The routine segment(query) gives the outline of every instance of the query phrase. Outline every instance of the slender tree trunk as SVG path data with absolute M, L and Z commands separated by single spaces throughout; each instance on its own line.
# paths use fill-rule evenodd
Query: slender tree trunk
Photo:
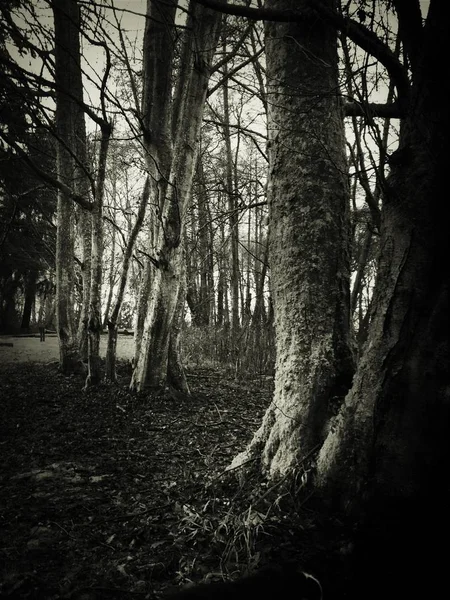
M 79 208 L 78 230 L 81 241 L 81 256 L 82 298 L 80 314 L 78 320 L 77 340 L 80 355 L 83 361 L 87 362 L 88 354 L 88 323 L 90 292 L 91 268 L 91 251 L 92 229 L 91 215 L 86 210 Z
M 237 343 L 240 325 L 239 308 L 239 257 L 238 253 L 239 233 L 239 224 L 235 188 L 233 180 L 233 158 L 231 144 L 231 138 L 229 122 L 229 104 L 228 83 L 226 80 L 223 85 L 224 127 L 224 133 L 226 153 L 226 179 L 228 203 L 230 236 L 231 264 L 231 336 L 233 344 Z M 224 54 L 226 51 L 226 42 L 224 42 L 223 48 Z M 224 76 L 226 76 L 227 68 L 225 64 L 224 69 Z
M 33 305 L 35 301 L 36 293 L 37 273 L 34 271 L 29 271 L 26 275 L 24 285 L 24 304 L 22 316 L 21 329 L 23 330 L 27 330 L 30 328 L 30 324 L 32 312 Z
M 75 208 L 78 212 L 78 232 L 81 247 L 82 277 L 82 303 L 77 328 L 77 337 L 79 353 L 83 360 L 87 362 L 88 352 L 87 332 L 90 297 L 91 263 L 91 241 L 92 231 L 91 214 L 82 208 Z M 77 158 L 75 168 L 75 189 L 79 195 L 85 197 L 87 201 L 91 195 L 90 183 L 88 175 L 90 171 L 87 150 L 85 119 L 84 111 L 80 105 L 74 104 L 74 114 L 75 153 Z M 76 79 L 76 86 L 71 91 L 77 98 L 79 102 L 83 102 L 83 91 L 80 65 L 78 65 L 78 75 Z
M 86 379 L 85 388 L 99 384 L 101 377 L 100 362 L 100 338 L 102 327 L 101 295 L 102 289 L 103 253 L 103 209 L 105 185 L 107 156 L 112 128 L 107 122 L 102 125 L 98 168 L 94 204 L 92 212 L 91 270 L 90 295 L 90 300 L 88 326 L 88 374 Z
M 108 294 L 103 317 L 103 329 L 107 328 L 114 292 L 114 287 L 116 279 L 116 263 L 115 259 L 116 247 L 116 227 L 112 227 L 111 234 L 112 235 L 110 257 L 110 269 L 108 285 Z M 112 159 L 112 167 L 113 171 L 112 176 L 112 204 L 115 209 L 116 206 L 117 182 L 116 168 L 117 168 L 116 154 L 114 152 Z
M 103 329 L 107 328 L 114 294 L 116 265 L 115 259 L 116 247 L 116 236 L 115 227 L 112 230 L 112 236 L 110 252 L 110 270 L 108 284 L 108 293 L 105 307 L 103 315 Z
M 198 214 L 198 242 L 200 262 L 200 290 L 199 299 L 201 307 L 201 315 L 202 325 L 209 325 L 211 316 L 211 301 L 213 292 L 211 287 L 212 277 L 211 265 L 212 241 L 210 237 L 210 228 L 209 226 L 210 220 L 208 212 L 208 201 L 205 180 L 201 160 L 198 160 L 197 170 L 199 174 Z
M 116 360 L 117 324 L 118 319 L 122 305 L 127 282 L 129 269 L 133 250 L 137 237 L 142 227 L 150 194 L 151 185 L 149 176 L 147 177 L 142 194 L 137 216 L 131 232 L 124 252 L 118 294 L 111 314 L 107 323 L 108 329 L 108 336 L 106 358 L 106 379 L 112 381 L 116 381 L 116 372 L 115 368 Z
M 255 273 L 257 268 L 262 270 L 256 278 L 255 303 L 252 321 L 252 326 L 259 327 L 265 323 L 264 302 L 264 291 L 269 259 L 269 239 L 267 238 L 265 243 L 263 252 L 261 255 L 262 266 L 255 267 Z
M 247 450 L 232 462 L 235 466 L 254 454 L 261 455 L 263 468 L 273 479 L 286 474 L 325 438 L 327 425 L 335 403 L 339 406 L 351 382 L 354 365 L 350 348 L 349 263 L 349 213 L 343 116 L 337 91 L 339 87 L 336 32 L 319 19 L 309 17 L 306 12 L 302 23 L 266 24 L 267 86 L 270 172 L 269 183 L 271 289 L 274 304 L 277 352 L 274 399 L 265 416 L 262 424 Z M 289 10 L 298 9 L 298 3 L 293 0 L 267 0 L 266 6 Z
M 75 148 L 74 135 L 74 103 L 67 95 L 81 75 L 79 71 L 79 10 L 76 0 L 62 0 L 52 4 L 53 8 L 55 28 L 55 67 L 56 99 L 56 128 L 59 139 L 57 150 L 57 166 L 58 178 L 68 186 L 74 187 L 75 172 L 74 155 Z M 56 320 L 60 354 L 60 368 L 63 373 L 70 374 L 78 361 L 78 352 L 74 335 L 74 307 L 73 302 L 74 280 L 74 209 L 73 202 L 63 191 L 58 190 L 56 260 Z
M 130 387 L 142 391 L 145 387 L 158 388 L 163 387 L 167 381 L 168 357 L 171 329 L 178 299 L 178 295 L 184 270 L 181 244 L 185 212 L 190 199 L 193 175 L 197 158 L 198 142 L 211 64 L 217 42 L 220 19 L 219 15 L 194 3 L 189 18 L 182 70 L 180 80 L 185 82 L 180 102 L 176 110 L 177 133 L 174 143 L 169 180 L 160 215 L 161 225 L 158 232 L 157 251 L 157 260 L 148 312 L 145 320 L 140 351 Z M 170 117 L 167 116 L 166 130 L 171 126 Z

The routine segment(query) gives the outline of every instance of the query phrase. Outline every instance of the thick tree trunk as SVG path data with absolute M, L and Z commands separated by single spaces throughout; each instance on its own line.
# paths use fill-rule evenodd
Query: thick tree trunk
M 379 597 L 387 580 L 392 597 L 436 596 L 446 584 L 446 553 L 441 548 L 448 538 L 450 489 L 447 474 L 450 462 L 450 431 L 448 309 L 449 272 L 442 261 L 448 254 L 447 202 L 443 192 L 447 187 L 447 148 L 450 131 L 447 94 L 443 93 L 439 57 L 448 44 L 444 3 L 432 2 L 422 38 L 418 41 L 409 110 L 402 124 L 399 149 L 391 158 L 391 169 L 382 214 L 379 264 L 368 340 L 354 383 L 319 455 L 316 482 L 324 498 L 365 523 L 364 532 L 367 542 L 358 548 L 362 578 L 371 577 L 370 567 L 381 552 L 384 559 L 378 584 L 370 597 Z
M 303 23 L 280 24 L 266 23 L 267 87 L 270 173 L 269 184 L 271 289 L 274 303 L 277 353 L 274 399 L 265 416 L 262 425 L 247 449 L 232 462 L 236 466 L 251 456 L 261 454 L 263 469 L 274 479 L 288 472 L 325 438 L 328 420 L 347 392 L 353 373 L 353 360 L 350 348 L 349 299 L 349 214 L 343 117 L 338 94 L 338 81 L 336 32 L 319 19 L 305 15 Z M 299 7 L 295 0 L 267 0 L 266 7 L 287 10 Z
M 339 492 L 344 505 L 351 505 L 356 493 L 365 492 L 368 497 L 407 498 L 434 486 L 433 479 L 449 458 L 449 425 L 450 407 L 445 387 L 449 383 L 446 359 L 448 352 L 448 269 L 442 268 L 442 258 L 448 251 L 448 233 L 444 218 L 445 204 L 442 191 L 446 186 L 445 150 L 449 132 L 448 107 L 437 76 L 436 57 L 446 44 L 442 18 L 432 12 L 424 32 L 423 54 L 419 70 L 415 71 L 409 112 L 402 125 L 399 149 L 392 157 L 386 197 L 383 205 L 379 263 L 368 342 L 352 389 L 320 453 L 318 483 Z
M 157 5 L 148 0 L 147 5 L 147 15 L 143 46 L 143 67 L 142 124 L 148 176 L 155 182 L 153 203 L 156 207 L 148 234 L 147 250 L 148 256 L 145 261 L 140 286 L 135 332 L 135 342 L 134 365 L 136 370 L 142 354 L 145 323 L 151 304 L 151 299 L 155 274 L 155 265 L 158 259 L 155 248 L 157 233 L 161 226 L 161 216 L 164 209 L 164 202 L 172 158 L 172 83 L 174 42 L 173 31 L 177 0 L 171 0 L 163 5 Z M 137 387 L 133 381 L 130 387 Z

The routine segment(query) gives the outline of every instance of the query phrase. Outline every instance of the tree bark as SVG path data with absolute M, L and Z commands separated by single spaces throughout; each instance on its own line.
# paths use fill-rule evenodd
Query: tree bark
M 77 78 L 82 76 L 79 70 L 79 10 L 76 0 L 63 0 L 52 4 L 55 24 L 55 68 L 56 100 L 56 129 L 59 140 L 57 148 L 57 165 L 58 179 L 70 189 L 74 187 L 75 168 L 74 159 L 75 144 L 74 139 L 74 104 L 66 93 L 74 86 Z M 74 310 L 73 301 L 74 279 L 74 208 L 72 199 L 64 190 L 58 189 L 56 260 L 56 318 L 60 355 L 60 368 L 63 373 L 70 374 L 78 361 L 78 352 L 74 335 Z
M 147 254 L 141 279 L 135 331 L 135 340 L 134 365 L 136 370 L 142 354 L 145 323 L 150 307 L 155 274 L 155 267 L 158 263 L 156 240 L 160 227 L 167 185 L 169 180 L 173 149 L 172 130 L 172 94 L 173 56 L 174 48 L 173 31 L 177 2 L 172 0 L 165 4 L 156 4 L 148 0 L 146 25 L 144 33 L 143 50 L 143 84 L 141 121 L 147 170 L 152 183 L 155 209 L 147 236 Z M 137 388 L 133 380 L 130 387 Z
M 179 287 L 176 307 L 172 323 L 168 355 L 168 375 L 167 380 L 169 385 L 176 391 L 181 392 L 185 395 L 189 395 L 190 391 L 181 358 L 181 349 L 182 327 L 184 317 L 184 313 L 186 290 L 185 261 L 183 256 L 181 279 Z
M 133 249 L 138 235 L 142 227 L 150 194 L 150 190 L 151 186 L 149 177 L 147 177 L 142 194 L 137 216 L 131 232 L 124 252 L 118 293 L 111 315 L 107 323 L 108 329 L 108 336 L 106 358 L 106 370 L 105 379 L 111 381 L 116 381 L 116 372 L 115 368 L 116 360 L 117 323 L 123 301 Z
M 91 271 L 88 328 L 88 373 L 85 384 L 85 389 L 93 385 L 97 385 L 101 381 L 100 338 L 102 327 L 101 300 L 102 284 L 103 260 L 103 209 L 105 186 L 107 156 L 112 129 L 111 125 L 105 122 L 102 126 L 96 187 L 92 214 L 91 263 Z
M 449 270 L 443 267 L 442 258 L 449 255 L 449 240 L 446 219 L 447 203 L 443 190 L 447 188 L 446 148 L 450 131 L 447 95 L 443 90 L 439 58 L 448 46 L 444 3 L 432 1 L 419 46 L 414 48 L 415 64 L 412 75 L 411 102 L 401 126 L 399 150 L 395 153 L 382 210 L 379 262 L 368 341 L 352 388 L 318 456 L 316 484 L 325 500 L 363 523 L 360 543 L 356 550 L 361 558 L 356 566 L 363 580 L 370 576 L 370 566 L 382 550 L 383 556 L 382 577 L 374 580 L 371 598 L 380 597 L 387 583 L 391 597 L 434 596 L 446 585 L 446 555 L 441 551 L 449 530 L 448 505 L 450 494 L 447 474 L 450 462 L 450 433 L 448 308 Z M 410 51 L 414 40 L 407 40 Z
M 262 467 L 272 479 L 283 476 L 324 440 L 328 421 L 348 390 L 353 373 L 353 357 L 350 349 L 349 264 L 349 214 L 342 105 L 336 92 L 339 86 L 336 31 L 323 22 L 305 13 L 304 21 L 286 24 L 266 23 L 266 46 L 269 149 L 269 218 L 271 289 L 274 304 L 277 354 L 274 399 L 249 447 L 232 462 L 234 467 L 251 457 L 261 455 Z M 267 9 L 292 10 L 299 5 L 293 0 L 267 0 Z
M 354 507 L 355 494 L 394 500 L 410 498 L 432 490 L 441 478 L 441 470 L 450 458 L 448 441 L 449 403 L 445 387 L 448 383 L 448 369 L 444 365 L 448 350 L 448 270 L 442 268 L 441 260 L 448 250 L 448 232 L 443 220 L 445 209 L 442 192 L 446 185 L 445 149 L 449 131 L 448 111 L 435 60 L 446 45 L 443 10 L 438 3 L 432 3 L 422 38 L 421 58 L 414 73 L 410 108 L 402 124 L 397 160 L 393 161 L 382 213 L 380 253 L 368 342 L 353 386 L 320 453 L 318 468 L 318 484 L 338 495 L 349 511 Z
M 195 4 L 190 12 L 180 76 L 183 86 L 179 102 L 175 102 L 174 115 L 177 133 L 174 141 L 169 180 L 164 186 L 165 195 L 160 203 L 160 225 L 158 229 L 156 267 L 152 283 L 152 292 L 144 325 L 140 349 L 130 387 L 141 391 L 147 387 L 154 388 L 164 387 L 168 373 L 168 357 L 171 329 L 176 309 L 183 270 L 183 253 L 181 247 L 185 212 L 190 199 L 193 175 L 197 158 L 198 142 L 211 65 L 218 37 L 221 16 Z M 165 131 L 168 132 L 172 124 L 170 114 L 166 114 Z M 170 62 L 160 76 L 166 76 Z

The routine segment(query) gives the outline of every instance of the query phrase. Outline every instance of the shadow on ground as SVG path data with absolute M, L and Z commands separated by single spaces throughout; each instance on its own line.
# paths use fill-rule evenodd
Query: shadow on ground
M 219 578 L 224 553 L 231 550 L 225 531 L 204 516 L 213 504 L 223 516 L 229 511 L 230 498 L 208 488 L 255 431 L 271 396 L 271 384 L 264 380 L 249 381 L 238 386 L 216 371 L 199 371 L 188 374 L 193 393 L 191 398 L 175 399 L 164 395 L 149 397 L 130 394 L 127 385 L 129 378 L 126 365 L 122 366 L 122 378 L 117 386 L 105 385 L 83 393 L 83 380 L 78 377 L 66 378 L 59 373 L 55 364 L 22 363 L 0 365 L 0 391 L 2 414 L 0 429 L 1 480 L 0 511 L 1 577 L 0 596 L 23 598 L 146 598 L 192 579 Z

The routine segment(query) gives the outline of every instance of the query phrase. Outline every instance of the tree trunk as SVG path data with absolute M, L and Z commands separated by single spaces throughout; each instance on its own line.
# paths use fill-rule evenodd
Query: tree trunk
M 36 293 L 37 273 L 34 271 L 30 271 L 26 273 L 24 284 L 24 304 L 22 316 L 21 329 L 24 330 L 29 330 L 33 305 L 35 301 Z
M 443 190 L 447 188 L 446 148 L 450 131 L 447 95 L 443 91 L 438 58 L 448 45 L 444 4 L 432 1 L 422 38 L 414 40 L 417 50 L 409 108 L 401 127 L 399 150 L 391 157 L 391 171 L 382 212 L 380 254 L 368 340 L 354 383 L 319 455 L 316 484 L 328 502 L 337 501 L 346 512 L 365 520 L 367 543 L 375 551 L 362 553 L 366 566 L 373 563 L 373 557 L 382 547 L 387 571 L 373 592 L 375 597 L 388 577 L 395 578 L 392 598 L 400 587 L 404 598 L 410 595 L 434 597 L 445 584 L 446 564 L 441 544 L 447 539 L 449 523 L 448 506 L 450 494 L 447 473 L 450 462 L 450 415 L 448 361 L 449 351 L 448 333 L 449 271 L 443 267 L 442 260 L 448 253 L 447 204 Z
M 214 266 L 212 254 L 213 252 L 213 240 L 211 234 L 211 217 L 208 204 L 208 196 L 201 158 L 197 165 L 197 171 L 199 175 L 198 214 L 198 242 L 200 262 L 200 288 L 199 295 L 201 319 L 201 324 L 208 326 L 211 321 L 214 296 L 213 278 Z
M 252 319 L 252 327 L 256 327 L 258 328 L 265 324 L 265 315 L 264 296 L 265 282 L 267 273 L 269 256 L 269 250 L 268 237 L 265 241 L 262 237 L 261 242 L 264 246 L 263 252 L 261 252 L 261 262 L 258 266 L 255 260 L 255 279 L 256 283 L 255 288 L 255 304 Z
M 116 372 L 115 368 L 116 360 L 117 323 L 121 308 L 127 282 L 129 268 L 136 239 L 142 227 L 150 194 L 151 183 L 149 177 L 147 177 L 142 194 L 137 216 L 131 232 L 124 252 L 118 294 L 110 318 L 107 323 L 108 329 L 108 336 L 106 358 L 106 371 L 105 378 L 110 381 L 116 381 Z
M 336 91 L 339 87 L 336 32 L 321 20 L 306 14 L 302 23 L 266 23 L 266 45 L 269 148 L 269 183 L 271 291 L 274 303 L 277 353 L 274 399 L 248 449 L 233 461 L 234 467 L 251 456 L 261 454 L 263 468 L 273 479 L 287 473 L 324 439 L 329 418 L 348 390 L 353 372 L 353 360 L 350 348 L 349 267 L 349 214 L 343 115 Z M 299 8 L 294 0 L 267 0 L 266 7 L 290 10 Z
M 147 254 L 141 279 L 135 331 L 135 342 L 134 365 L 136 370 L 142 353 L 145 323 L 150 307 L 156 266 L 158 259 L 155 248 L 157 232 L 160 228 L 167 183 L 169 179 L 172 156 L 172 107 L 171 98 L 174 44 L 173 31 L 177 2 L 172 0 L 164 5 L 157 5 L 148 0 L 147 5 L 147 15 L 143 46 L 143 86 L 141 118 L 148 176 L 155 182 L 153 203 L 156 207 L 148 233 Z M 131 387 L 137 387 L 132 380 Z
M 183 322 L 186 292 L 186 281 L 185 272 L 182 272 L 180 286 L 179 286 L 177 302 L 173 319 L 172 324 L 168 355 L 168 375 L 167 380 L 169 385 L 176 390 L 186 395 L 190 395 L 190 390 L 188 385 L 186 376 L 181 359 L 181 344 L 182 326 Z M 183 256 L 182 266 L 183 270 L 185 266 L 185 261 Z
M 158 232 L 156 266 L 148 312 L 146 316 L 139 354 L 131 383 L 131 387 L 140 391 L 146 387 L 159 388 L 164 386 L 167 380 L 168 356 L 172 323 L 174 318 L 183 271 L 183 254 L 180 244 L 182 238 L 185 212 L 190 199 L 193 175 L 197 158 L 198 142 L 211 64 L 217 42 L 220 19 L 219 15 L 194 3 L 190 12 L 180 77 L 184 84 L 181 98 L 174 115 L 177 125 L 170 171 L 169 185 L 164 186 L 166 194 L 161 203 L 160 226 Z M 166 115 L 166 132 L 171 125 L 170 116 Z M 167 78 L 167 64 L 161 77 Z
M 116 228 L 112 226 L 112 235 L 110 253 L 110 270 L 108 284 L 108 294 L 103 316 L 103 328 L 104 330 L 107 326 L 109 319 L 113 297 L 115 284 L 116 266 L 115 253 L 116 255 Z
M 238 253 L 239 235 L 239 223 L 237 207 L 236 194 L 233 178 L 233 158 L 231 144 L 231 138 L 229 121 L 230 113 L 229 104 L 228 83 L 225 79 L 223 86 L 224 126 L 225 150 L 226 148 L 225 179 L 226 181 L 229 217 L 229 239 L 231 266 L 231 281 L 230 286 L 231 298 L 231 340 L 233 345 L 236 344 L 239 336 L 240 321 L 239 310 L 239 257 Z M 227 66 L 225 63 L 224 68 L 224 79 L 227 75 Z M 223 49 L 224 54 L 226 54 L 226 43 L 224 40 Z
M 112 130 L 112 126 L 105 122 L 101 128 L 101 137 L 96 187 L 92 214 L 91 263 L 90 297 L 88 325 L 88 373 L 85 384 L 85 389 L 100 382 L 101 377 L 100 364 L 100 337 L 102 329 L 101 293 L 102 289 L 103 253 L 103 209 L 106 173 L 106 164 L 110 138 Z
M 91 248 L 92 230 L 91 215 L 83 209 L 79 207 L 78 231 L 79 231 L 81 250 L 81 261 L 82 297 L 80 314 L 78 320 L 77 342 L 80 355 L 83 361 L 87 362 L 88 354 L 88 321 L 90 297 L 91 261 Z
M 63 0 L 52 4 L 54 16 L 55 32 L 55 70 L 56 98 L 56 128 L 59 140 L 57 148 L 57 165 L 58 179 L 73 188 L 75 173 L 73 154 L 75 148 L 74 137 L 74 110 L 73 101 L 66 95 L 76 84 L 76 79 L 81 76 L 79 65 L 80 48 L 79 43 L 79 9 L 76 0 Z M 58 189 L 56 260 L 56 318 L 60 355 L 60 368 L 63 373 L 70 374 L 78 361 L 78 353 L 74 333 L 74 309 L 73 302 L 74 280 L 74 207 L 72 201 L 65 192 Z
M 82 303 L 77 328 L 77 339 L 79 352 L 82 359 L 87 362 L 88 356 L 88 322 L 90 298 L 91 263 L 91 239 L 92 233 L 91 214 L 82 208 L 78 207 L 78 232 L 80 239 L 82 271 Z M 77 73 L 70 92 L 78 100 L 73 104 L 74 116 L 74 137 L 76 161 L 75 168 L 75 191 L 87 200 L 91 197 L 91 190 L 89 176 L 91 170 L 88 157 L 86 135 L 85 114 L 81 104 L 83 100 L 83 86 L 80 61 L 77 65 Z M 81 59 L 78 54 L 78 62 Z
M 449 130 L 448 109 L 437 75 L 436 57 L 447 42 L 438 3 L 434 3 L 426 24 L 420 66 L 415 72 L 409 111 L 402 125 L 399 148 L 391 159 L 391 172 L 382 212 L 381 247 L 368 342 L 353 387 L 320 453 L 318 483 L 341 490 L 343 504 L 350 502 L 355 493 L 396 498 L 408 498 L 433 487 L 441 477 L 441 468 L 449 458 L 449 402 L 444 387 L 449 380 L 445 357 L 448 353 L 448 270 L 442 268 L 442 259 L 448 249 L 448 232 L 444 221 L 445 205 L 442 192 L 446 185 L 445 151 Z

